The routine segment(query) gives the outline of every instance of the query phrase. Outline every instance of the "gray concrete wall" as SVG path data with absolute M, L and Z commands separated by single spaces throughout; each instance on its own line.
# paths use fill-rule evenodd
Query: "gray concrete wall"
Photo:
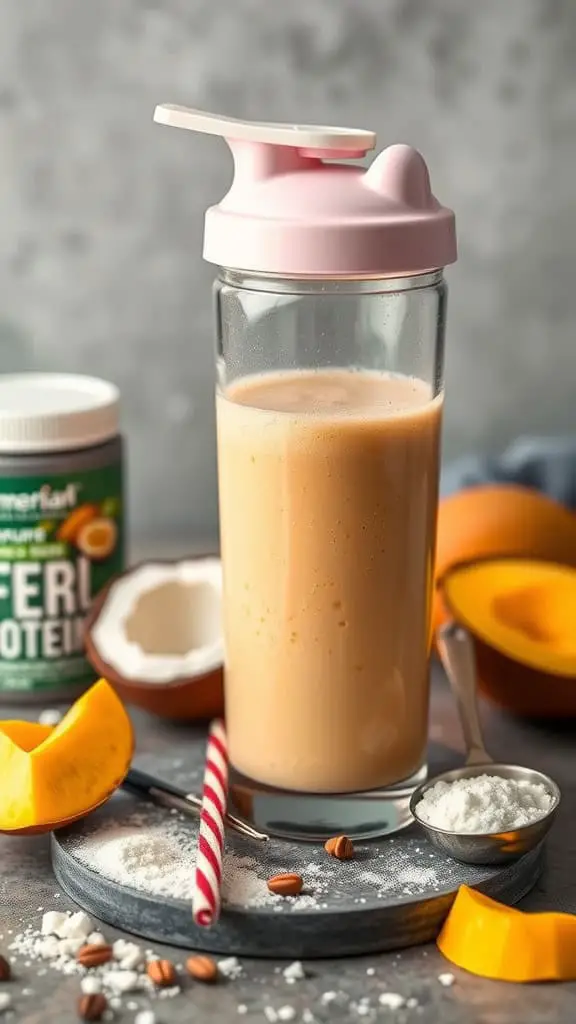
M 446 457 L 474 448 L 495 450 L 518 433 L 573 431 L 576 375 L 576 4 L 571 0 L 153 0 L 0 0 L 0 371 L 29 368 L 93 372 L 115 380 L 123 390 L 126 429 L 130 439 L 131 512 L 138 536 L 205 537 L 215 533 L 216 501 L 212 376 L 210 270 L 200 262 L 202 210 L 224 192 L 231 169 L 222 143 L 152 126 L 151 113 L 156 101 L 174 101 L 254 118 L 348 123 L 377 129 L 381 144 L 405 140 L 421 148 L 429 161 L 437 194 L 456 208 L 459 217 L 460 263 L 452 272 L 447 378 Z

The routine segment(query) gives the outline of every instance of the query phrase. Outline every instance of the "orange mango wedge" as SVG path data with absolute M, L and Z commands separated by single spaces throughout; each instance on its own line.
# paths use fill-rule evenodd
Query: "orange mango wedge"
M 545 981 L 576 980 L 576 916 L 557 912 L 529 913 L 508 907 L 466 886 L 461 886 L 438 938 L 437 945 L 442 954 L 454 964 L 474 974 L 497 980 L 522 983 Z
M 50 831 L 80 818 L 106 801 L 121 783 L 129 768 L 134 748 L 134 740 L 131 722 L 119 698 L 106 680 L 102 679 L 77 700 L 57 726 L 53 727 L 24 721 L 0 721 L 0 832 L 19 834 Z

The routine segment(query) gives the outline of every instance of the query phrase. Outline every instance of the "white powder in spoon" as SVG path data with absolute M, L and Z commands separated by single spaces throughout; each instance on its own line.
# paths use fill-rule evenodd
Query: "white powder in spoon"
M 417 815 L 425 823 L 451 832 L 467 834 L 487 834 L 507 831 L 530 824 L 545 816 L 552 807 L 555 798 L 541 783 L 483 774 L 482 775 L 459 779 L 451 783 L 440 781 L 429 788 L 417 806 Z

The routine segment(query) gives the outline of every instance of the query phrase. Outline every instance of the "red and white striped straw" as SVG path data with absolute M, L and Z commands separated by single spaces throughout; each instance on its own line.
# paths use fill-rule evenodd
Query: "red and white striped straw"
M 208 737 L 198 844 L 193 894 L 192 909 L 194 924 L 207 927 L 217 922 L 220 913 L 223 851 L 224 847 L 224 820 L 226 811 L 228 784 L 228 753 L 225 729 L 222 721 L 216 719 L 210 726 Z

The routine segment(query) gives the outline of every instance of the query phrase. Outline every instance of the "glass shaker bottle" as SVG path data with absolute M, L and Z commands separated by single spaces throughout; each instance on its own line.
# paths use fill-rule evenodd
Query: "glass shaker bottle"
M 374 133 L 354 129 L 242 122 L 164 104 L 156 109 L 157 122 L 224 137 L 232 152 L 235 176 L 226 197 L 206 213 L 204 257 L 219 267 L 215 288 L 217 355 L 217 417 L 227 722 L 235 807 L 267 831 L 317 839 L 342 831 L 358 836 L 384 834 L 409 823 L 408 798 L 426 774 L 431 599 L 443 391 L 443 352 L 446 297 L 442 268 L 456 259 L 454 215 L 432 196 L 426 165 L 418 152 L 405 144 L 387 147 L 368 168 L 343 161 L 364 157 L 375 145 Z

